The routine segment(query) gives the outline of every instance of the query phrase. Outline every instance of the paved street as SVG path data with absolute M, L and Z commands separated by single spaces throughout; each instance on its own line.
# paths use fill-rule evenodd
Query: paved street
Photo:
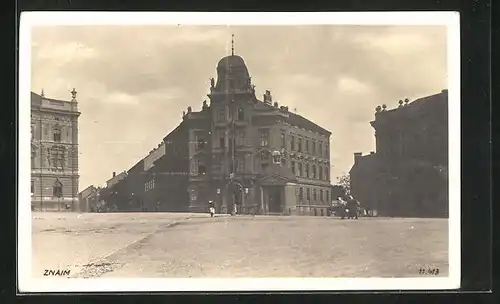
M 448 225 L 446 220 L 436 219 L 402 219 L 362 218 L 358 220 L 341 220 L 337 218 L 315 217 L 244 216 L 211 218 L 204 214 L 169 214 L 161 213 L 125 214 L 92 214 L 72 215 L 65 219 L 37 219 L 35 213 L 33 221 L 33 267 L 35 274 L 48 267 L 70 267 L 72 277 L 96 277 L 117 278 L 146 277 L 150 278 L 173 277 L 250 277 L 278 276 L 343 277 L 418 277 L 418 267 L 439 268 L 440 276 L 448 275 Z M 81 266 L 90 262 L 94 264 L 87 267 Z

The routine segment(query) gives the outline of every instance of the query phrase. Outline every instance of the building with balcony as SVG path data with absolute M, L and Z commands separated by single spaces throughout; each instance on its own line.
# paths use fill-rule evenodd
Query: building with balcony
M 330 200 L 330 132 L 274 101 L 268 89 L 261 99 L 257 98 L 247 67 L 242 57 L 233 54 L 221 59 L 217 66 L 217 80 L 211 79 L 210 92 L 198 112 L 189 107 L 184 111 L 180 125 L 165 137 L 158 147 L 143 159 L 143 169 L 136 174 L 141 177 L 144 190 L 142 197 L 147 210 L 206 212 L 209 200 L 216 202 L 217 213 L 231 211 L 235 203 L 241 210 L 253 210 L 262 214 L 275 213 L 325 214 Z
M 376 107 L 375 120 L 370 123 L 375 130 L 376 144 L 376 151 L 364 156 L 360 153 L 354 153 L 354 164 L 350 172 L 352 194 L 364 204 L 372 209 L 377 210 L 379 215 L 388 216 L 423 217 L 448 217 L 448 93 L 446 89 L 440 93 L 422 98 L 411 102 L 407 99 L 399 102 L 399 107 L 387 111 L 386 106 Z
M 41 96 L 31 91 L 31 200 L 32 210 L 57 211 L 79 211 L 78 186 L 79 182 L 78 163 L 78 119 L 80 115 L 77 105 L 76 96 L 77 92 L 73 88 L 71 101 L 48 99 L 42 91 Z

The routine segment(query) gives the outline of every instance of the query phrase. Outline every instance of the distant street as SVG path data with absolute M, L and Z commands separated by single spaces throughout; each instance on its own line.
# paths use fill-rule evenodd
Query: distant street
M 337 218 L 286 216 L 220 216 L 212 218 L 205 214 L 129 213 L 115 214 L 55 214 L 34 213 L 33 218 L 33 275 L 41 275 L 44 268 L 71 269 L 71 277 L 146 277 L 150 278 L 173 277 L 249 277 L 277 276 L 320 277 L 419 277 L 419 268 L 439 268 L 439 276 L 448 276 L 448 221 L 440 219 L 405 219 L 361 218 L 357 220 L 341 220 Z M 51 216 L 56 217 L 52 220 L 44 219 Z

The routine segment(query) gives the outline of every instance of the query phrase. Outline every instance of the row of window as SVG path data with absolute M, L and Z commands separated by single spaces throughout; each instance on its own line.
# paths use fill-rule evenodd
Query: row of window
M 217 112 L 217 116 L 216 118 L 218 122 L 222 122 L 227 121 L 226 112 L 226 110 L 224 109 L 219 109 Z M 245 120 L 245 112 L 243 108 L 239 108 L 236 110 L 236 114 L 235 119 L 239 121 L 241 121 Z
M 316 142 L 316 140 L 303 139 L 301 136 L 290 135 L 289 138 L 290 150 L 292 151 L 305 152 L 309 153 L 309 152 L 313 155 L 318 155 L 321 157 L 329 157 L 329 148 L 328 143 L 324 143 L 321 141 Z M 287 148 L 287 143 L 285 133 L 281 133 L 281 148 Z
M 61 142 L 62 140 L 61 129 L 56 127 L 52 131 L 52 140 L 55 142 Z M 31 126 L 31 140 L 33 141 L 35 138 L 35 130 L 34 126 Z M 44 136 L 48 136 L 48 127 L 44 127 Z M 66 129 L 66 137 L 69 138 L 70 136 L 70 128 Z
M 329 157 L 329 149 L 326 143 L 323 150 L 323 142 L 318 142 L 318 149 L 316 149 L 316 141 L 311 141 L 312 145 L 310 150 L 309 147 L 309 139 L 305 139 L 305 150 L 302 149 L 302 138 L 298 137 L 296 146 L 295 141 L 295 136 L 291 135 L 290 140 L 290 151 L 306 152 L 310 152 L 314 155 L 318 155 L 322 157 Z M 260 129 L 260 147 L 269 147 L 269 129 Z M 245 145 L 246 137 L 245 130 L 237 130 L 235 136 L 236 145 L 240 146 Z M 219 141 L 215 141 L 215 146 L 223 148 L 225 147 L 225 136 L 221 134 L 217 134 Z M 281 135 L 281 148 L 286 148 L 286 138 L 284 132 Z M 206 144 L 206 141 L 202 139 L 198 139 L 198 143 L 197 145 L 199 149 L 204 148 Z
M 311 165 L 307 163 L 304 164 L 300 162 L 291 161 L 291 169 L 293 173 L 300 177 L 304 177 L 309 178 L 323 180 L 329 180 L 329 167 L 327 166 L 317 166 L 314 164 Z M 296 167 L 297 164 L 297 169 Z
M 299 187 L 301 188 L 296 188 L 296 197 L 298 202 L 302 202 L 306 201 L 311 202 L 327 202 L 331 201 L 330 194 L 328 190 L 319 189 L 319 190 L 315 188 L 306 188 L 305 195 L 304 194 L 304 187 Z
M 61 182 L 57 181 L 56 182 L 52 188 L 53 197 L 57 197 L 58 198 L 63 197 L 63 186 Z M 31 190 L 31 195 L 34 195 L 35 191 L 35 181 L 31 181 L 30 192 Z

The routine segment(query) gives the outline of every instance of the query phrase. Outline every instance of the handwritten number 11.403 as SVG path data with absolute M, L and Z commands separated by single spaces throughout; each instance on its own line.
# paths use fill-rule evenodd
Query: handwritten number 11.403
M 422 275 L 438 275 L 440 271 L 439 272 L 439 268 L 419 268 L 419 274 Z

